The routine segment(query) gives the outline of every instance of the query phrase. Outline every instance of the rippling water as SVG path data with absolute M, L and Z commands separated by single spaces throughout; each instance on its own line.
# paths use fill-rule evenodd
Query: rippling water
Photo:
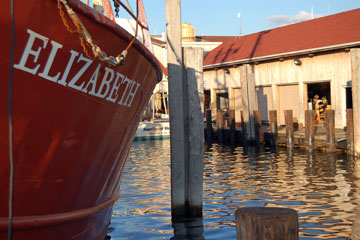
M 192 239 L 236 239 L 235 212 L 239 207 L 248 206 L 272 206 L 292 208 L 299 213 L 300 240 L 317 239 L 360 239 L 360 197 L 359 193 L 360 175 L 359 161 L 341 154 L 311 153 L 299 150 L 290 151 L 286 149 L 280 149 L 273 151 L 267 148 L 260 150 L 249 148 L 222 146 L 215 144 L 205 149 L 204 167 L 204 193 L 203 218 L 194 223 L 174 224 L 176 232 L 175 236 L 171 220 L 170 183 L 170 140 L 161 140 L 157 141 L 134 142 L 129 155 L 121 185 L 121 196 L 115 205 L 109 234 L 112 239 L 183 239 L 180 234 L 185 232 L 184 225 L 191 226 L 195 224 L 198 228 L 188 227 L 194 234 Z

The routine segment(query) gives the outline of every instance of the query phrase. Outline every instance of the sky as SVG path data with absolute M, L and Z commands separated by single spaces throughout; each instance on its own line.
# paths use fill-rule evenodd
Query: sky
M 240 19 L 241 21 L 241 34 L 245 35 L 297 22 L 311 19 L 311 17 L 319 17 L 342 12 L 358 8 L 360 8 L 360 0 L 263 0 L 223 0 L 219 1 L 211 0 L 181 0 L 181 13 L 182 23 L 187 22 L 194 26 L 196 35 L 217 36 L 238 36 L 240 33 Z M 166 31 L 165 0 L 143 0 L 151 34 L 158 35 Z M 241 12 L 241 19 L 237 16 Z
M 266 30 L 301 21 L 308 20 L 312 18 L 320 17 L 360 8 L 360 0 L 219 0 L 181 0 L 181 17 L 182 23 L 186 22 L 191 24 L 195 29 L 195 35 L 216 36 L 239 36 L 241 31 L 241 35 L 245 35 Z M 144 5 L 151 35 L 161 35 L 161 33 L 166 31 L 166 21 L 165 4 L 166 0 L 143 0 Z M 134 10 L 136 0 L 128 0 Z M 89 0 L 91 5 L 93 0 Z M 80 0 L 84 2 L 87 0 Z M 127 0 L 120 0 L 124 2 Z M 239 19 L 239 12 L 241 16 Z

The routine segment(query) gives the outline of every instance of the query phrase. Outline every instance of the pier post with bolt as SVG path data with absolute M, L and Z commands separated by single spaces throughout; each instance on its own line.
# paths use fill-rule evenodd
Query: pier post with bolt
M 347 122 L 346 120 L 347 134 L 347 155 L 354 155 L 354 132 L 353 115 L 353 110 L 351 109 L 347 109 L 346 114 Z
M 351 59 L 351 63 L 352 91 L 353 113 L 354 135 L 354 155 L 360 157 L 360 94 L 358 94 L 360 91 L 360 48 L 352 48 L 350 49 Z
M 269 113 L 270 131 L 270 135 L 271 137 L 270 142 L 272 146 L 277 146 L 278 133 L 277 116 L 277 111 L 275 110 L 270 110 Z
M 294 147 L 294 130 L 293 115 L 293 111 L 291 110 L 286 110 L 284 111 L 285 119 L 286 131 L 287 147 L 292 148 Z

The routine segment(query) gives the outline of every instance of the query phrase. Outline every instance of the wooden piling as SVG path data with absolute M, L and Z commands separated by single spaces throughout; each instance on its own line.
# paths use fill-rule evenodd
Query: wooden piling
M 262 127 L 261 114 L 260 110 L 254 110 L 253 112 L 255 125 L 255 129 L 256 143 L 258 144 L 262 144 L 260 143 L 264 142 L 264 135 Z
M 351 58 L 352 84 L 352 97 L 353 109 L 354 139 L 354 155 L 360 157 L 360 95 L 358 94 L 360 91 L 360 48 L 351 48 L 350 51 Z
M 353 110 L 351 109 L 347 109 L 346 112 L 346 116 L 347 122 L 346 120 L 347 132 L 347 154 L 350 155 L 354 155 L 354 132 L 353 115 Z
M 166 20 L 167 42 L 168 46 L 167 51 L 169 91 L 169 107 L 171 139 L 171 199 L 172 217 L 183 217 L 186 213 L 186 188 L 185 184 L 186 180 L 185 166 L 186 162 L 185 133 L 184 102 L 183 69 L 181 19 L 181 0 L 166 0 Z
M 326 110 L 325 115 L 326 126 L 327 142 L 327 152 L 335 152 L 336 150 L 336 146 L 335 127 L 335 111 L 333 110 Z
M 228 115 L 228 120 L 230 127 L 230 143 L 234 145 L 236 142 L 236 134 L 235 130 L 236 132 L 235 119 L 235 110 L 230 110 L 228 111 L 229 117 Z
M 314 149 L 315 131 L 315 111 L 313 110 L 305 110 L 305 147 L 310 151 L 312 151 Z
M 187 113 L 188 117 L 187 121 L 188 129 L 187 139 L 185 139 L 185 144 L 187 144 L 188 154 L 188 161 L 185 166 L 186 168 L 186 175 L 187 179 L 185 184 L 186 188 L 186 208 L 187 217 L 202 217 L 203 191 L 203 170 L 204 166 L 203 162 L 204 154 L 204 123 L 203 118 L 204 114 L 202 110 L 203 103 L 201 97 L 203 94 L 203 77 L 202 73 L 203 69 L 203 48 L 192 48 L 188 47 L 184 49 L 184 65 L 186 69 L 187 95 L 188 100 Z
M 271 137 L 270 142 L 272 146 L 277 146 L 278 132 L 277 115 L 277 111 L 275 110 L 270 110 L 269 113 L 270 131 L 270 133 Z
M 284 110 L 285 122 L 286 127 L 286 131 L 287 147 L 292 148 L 294 147 L 294 130 L 293 115 L 293 111 L 291 110 Z
M 258 109 L 257 96 L 255 86 L 255 77 L 251 67 L 249 64 L 245 64 L 240 67 L 241 75 L 240 79 L 241 83 L 241 87 L 242 105 L 244 122 L 246 126 L 244 133 L 245 138 L 247 142 L 251 142 L 255 141 L 256 136 L 255 135 L 255 124 L 254 120 L 253 111 Z
M 245 207 L 237 210 L 236 213 L 236 220 L 237 240 L 256 240 L 260 239 L 273 240 L 299 240 L 298 216 L 296 211 L 292 209 L 284 208 L 262 207 Z
M 223 111 L 221 109 L 217 109 L 216 114 L 216 119 L 217 133 L 218 141 L 221 145 L 224 141 L 224 131 L 225 121 Z
M 212 141 L 212 135 L 213 131 L 212 124 L 212 114 L 211 109 L 207 109 L 206 112 L 206 139 L 207 143 L 211 143 Z
M 244 118 L 244 113 L 245 115 L 244 111 L 240 111 L 241 123 L 242 140 L 243 146 L 244 146 L 248 144 L 248 142 L 246 138 L 246 132 L 247 132 L 246 128 L 247 128 Z

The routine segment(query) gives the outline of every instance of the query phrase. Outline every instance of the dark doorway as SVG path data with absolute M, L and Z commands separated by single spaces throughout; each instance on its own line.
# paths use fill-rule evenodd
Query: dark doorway
M 308 96 L 308 102 L 309 102 L 313 99 L 315 95 L 318 95 L 320 100 L 322 97 L 326 97 L 327 101 L 328 101 L 328 105 L 331 105 L 330 85 L 330 82 L 324 82 L 320 83 L 311 83 L 307 84 Z
M 348 87 L 346 89 L 346 109 L 351 109 L 353 108 L 352 99 L 352 88 Z
M 205 110 L 210 109 L 211 109 L 211 105 L 210 107 L 211 101 L 211 91 L 209 90 L 204 90 L 204 108 Z
M 229 108 L 229 103 L 228 92 L 220 92 L 222 93 L 217 93 L 216 96 L 217 109 L 228 110 Z

